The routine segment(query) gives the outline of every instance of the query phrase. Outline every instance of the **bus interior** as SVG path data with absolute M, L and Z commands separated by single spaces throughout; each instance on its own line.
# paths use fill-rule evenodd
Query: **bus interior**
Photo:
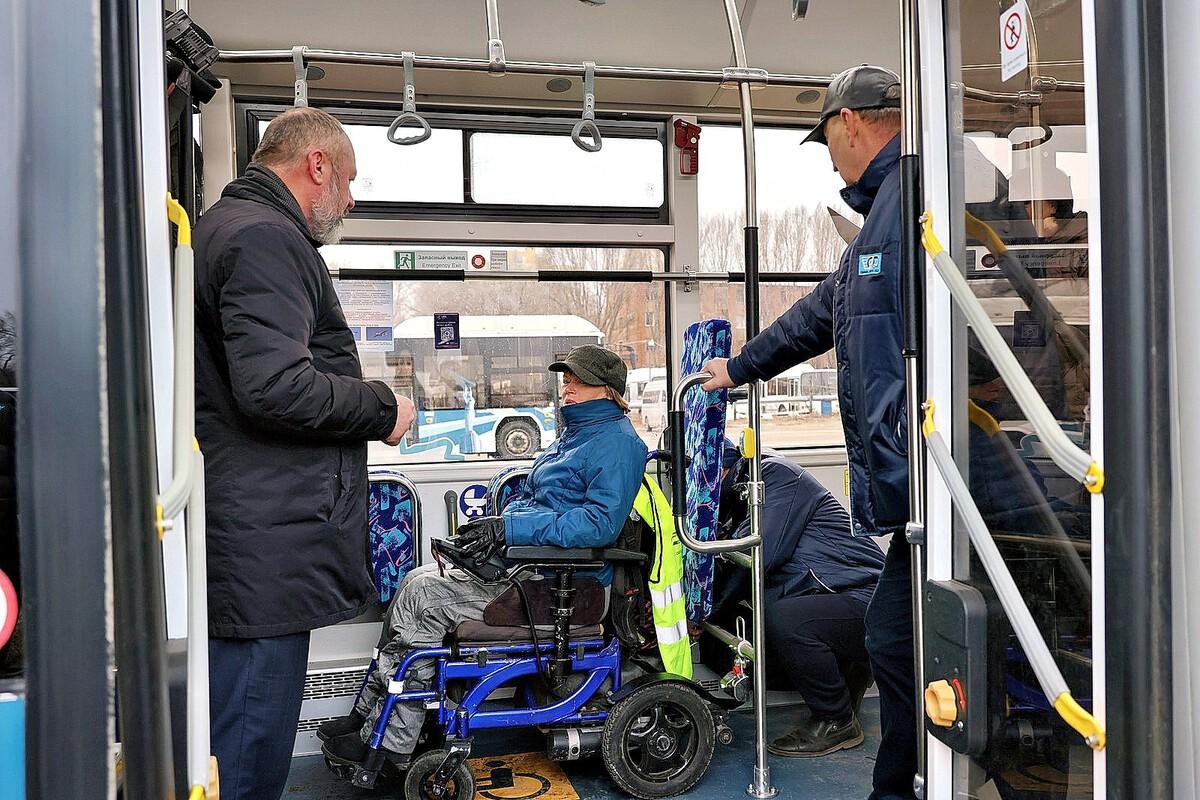
M 1199 433 L 1172 414 L 1196 390 L 1175 364 L 1198 287 L 1175 275 L 1165 244 L 1197 236 L 1183 216 L 1163 239 L 1188 187 L 1166 186 L 1162 72 L 1188 56 L 1165 19 L 1198 20 L 1183 2 L 1057 0 L 898 2 L 799 0 L 443 0 L 439 3 L 195 0 L 66 2 L 53 24 L 35 4 L 1 0 L 19 21 L 4 90 L 11 90 L 27 176 L 0 169 L 13 198 L 27 184 L 46 193 L 42 209 L 5 211 L 0 240 L 12 238 L 12 283 L 0 283 L 0 386 L 21 413 L 20 443 L 51 456 L 20 461 L 22 565 L 24 626 L 24 682 L 0 685 L 0 696 L 22 699 L 26 797 L 217 797 L 198 785 L 188 664 L 198 646 L 193 511 L 170 505 L 159 543 L 136 526 L 147 492 L 115 495 L 130 474 L 165 487 L 179 470 L 180 418 L 175 229 L 160 198 L 170 193 L 194 222 L 246 168 L 269 121 L 296 105 L 324 109 L 341 122 L 354 146 L 358 172 L 341 242 L 321 248 L 366 376 L 413 400 L 417 419 L 398 447 L 370 444 L 371 525 L 393 537 L 391 581 L 434 559 L 432 541 L 490 509 L 489 488 L 545 451 L 562 428 L 562 379 L 545 368 L 579 344 L 603 344 L 628 366 L 630 419 L 649 450 L 672 451 L 671 413 L 685 397 L 685 330 L 704 320 L 728 320 L 733 352 L 826 280 L 862 224 L 823 145 L 803 141 L 818 119 L 832 74 L 868 62 L 901 74 L 906 92 L 904 146 L 918 160 L 914 179 L 930 257 L 913 268 L 913 333 L 909 441 L 917 444 L 917 518 L 879 547 L 915 547 L 922 584 L 966 586 L 985 604 L 958 649 L 974 703 L 969 729 L 922 718 L 916 796 L 933 800 L 1063 800 L 1197 797 L 1195 647 L 1198 591 L 1185 579 L 1198 556 L 1184 545 L 1186 487 L 1198 474 L 1176 455 Z M 877 691 L 869 688 L 859 715 L 866 742 L 818 759 L 768 758 L 763 744 L 793 727 L 801 706 L 749 602 L 732 630 L 692 619 L 695 682 L 737 700 L 705 778 L 682 797 L 867 798 L 881 730 Z M 792 458 L 848 507 L 851 482 L 832 349 L 728 401 L 723 436 Z M 327 768 L 315 730 L 350 709 L 376 646 L 386 598 L 364 616 L 314 631 L 286 799 L 405 797 L 396 787 L 361 790 Z M 552 759 L 537 729 L 479 731 L 469 762 L 478 798 L 588 800 L 622 796 L 598 759 Z M 933 591 L 918 603 L 918 657 L 930 685 L 952 649 Z M 103 139 L 106 170 L 64 193 L 83 167 L 52 169 L 59 153 Z M 128 421 L 122 435 L 47 416 L 64 403 Z M 1004 59 L 1006 13 L 1028 26 L 1017 71 Z M 133 242 L 130 281 L 114 274 L 118 222 Z M 104 217 L 103 236 L 58 237 L 78 220 Z M 108 251 L 99 304 L 82 268 Z M 760 580 L 752 548 L 716 556 Z M 1045 668 L 1070 689 L 1074 718 L 1048 693 Z M 381 520 L 407 498 L 406 539 Z M 95 355 L 98 348 L 127 361 L 127 386 Z M 81 764 L 59 774 L 49 754 L 64 746 Z M 96 108 L 96 132 L 77 131 L 80 107 Z M 54 658 L 65 636 L 77 643 L 75 665 Z M 115 163 L 129 166 L 122 195 L 108 186 Z M 1103 121 L 1143 115 L 1143 134 Z M 149 691 L 126 692 L 135 661 Z M 54 493 L 81 495 L 69 510 L 56 507 Z M 1153 37 L 1118 37 L 1150 20 Z M 679 474 L 653 465 L 668 492 Z M 119 288 L 137 312 L 121 322 Z M 758 232 L 750 265 L 745 229 Z M 1193 153 L 1176 168 L 1198 174 Z

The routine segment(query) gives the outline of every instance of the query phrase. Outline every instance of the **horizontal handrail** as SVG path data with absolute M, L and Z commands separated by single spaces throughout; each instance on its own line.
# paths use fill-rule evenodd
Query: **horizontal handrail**
M 1093 493 L 1102 492 L 1105 474 L 1091 454 L 1074 444 L 1067 436 L 1037 391 L 978 299 L 974 295 L 954 260 L 944 251 L 933 230 L 931 214 L 924 214 L 922 242 L 940 276 L 1002 378 L 1046 447 L 1052 460 L 1069 475 L 1078 481 Z
M 947 446 L 934 424 L 934 404 L 927 401 L 923 431 L 928 451 L 949 491 L 959 515 L 967 528 L 970 540 L 1009 621 L 1031 665 L 1045 696 L 1068 724 L 1083 736 L 1093 750 L 1103 750 L 1106 744 L 1106 733 L 1098 721 L 1074 700 L 1068 686 L 1017 587 Z

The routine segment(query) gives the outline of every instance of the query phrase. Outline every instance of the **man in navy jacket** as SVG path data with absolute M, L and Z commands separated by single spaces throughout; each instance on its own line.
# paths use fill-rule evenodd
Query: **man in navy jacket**
M 814 757 L 857 746 L 865 736 L 855 713 L 871 677 L 865 645 L 865 613 L 884 564 L 884 553 L 871 537 L 852 537 L 849 515 L 833 495 L 801 466 L 769 449 L 763 453 L 762 468 L 764 495 L 762 518 L 767 634 L 773 674 L 785 673 L 788 684 L 802 695 L 808 707 L 797 728 L 768 745 L 773 754 L 789 757 Z M 737 539 L 749 535 L 747 508 L 739 487 L 747 478 L 747 462 L 731 442 L 725 444 L 720 508 L 722 533 Z M 738 568 L 722 588 L 720 605 L 746 593 L 735 585 L 745 583 L 746 570 Z
M 880 695 L 882 738 L 874 772 L 872 800 L 913 797 L 917 729 L 911 600 L 910 551 L 901 534 L 910 514 L 907 497 L 907 432 L 900 290 L 899 79 L 880 67 L 859 66 L 837 75 L 830 84 L 819 123 L 805 140 L 827 144 L 834 166 L 847 184 L 841 195 L 850 207 L 865 216 L 863 228 L 844 253 L 838 269 L 741 350 L 735 358 L 711 360 L 704 368 L 714 376 L 703 388 L 710 390 L 768 378 L 833 348 L 837 354 L 840 408 L 849 462 L 852 530 L 855 536 L 901 533 L 890 551 L 866 617 L 867 646 Z

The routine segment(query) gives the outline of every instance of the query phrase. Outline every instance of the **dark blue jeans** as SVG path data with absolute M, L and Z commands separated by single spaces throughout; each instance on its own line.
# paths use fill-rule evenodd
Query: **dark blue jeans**
M 218 760 L 221 791 L 223 800 L 278 800 L 286 787 L 302 700 L 308 657 L 310 633 L 305 632 L 286 636 L 258 639 L 211 638 L 209 644 L 211 729 L 212 749 Z
M 911 550 L 902 533 L 897 533 L 893 538 L 880 579 L 866 613 L 866 644 L 880 697 L 881 740 L 873 776 L 873 790 L 869 800 L 908 800 L 914 797 L 912 786 L 917 767 L 917 747 L 911 575 Z

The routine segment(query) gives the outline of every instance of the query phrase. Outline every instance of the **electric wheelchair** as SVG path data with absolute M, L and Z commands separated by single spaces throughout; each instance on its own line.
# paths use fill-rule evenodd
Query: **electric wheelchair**
M 662 671 L 649 608 L 648 571 L 654 562 L 657 534 L 632 511 L 614 547 L 601 549 L 510 546 L 483 564 L 455 545 L 452 537 L 432 543 L 439 565 L 465 570 L 478 580 L 507 582 L 511 585 L 485 609 L 484 620 L 463 622 L 439 647 L 410 651 L 395 671 L 362 765 L 326 763 L 335 774 L 361 788 L 402 785 L 405 799 L 471 800 L 476 782 L 467 761 L 476 731 L 536 726 L 546 735 L 548 756 L 561 761 L 599 756 L 617 786 L 638 798 L 670 797 L 688 790 L 706 774 L 716 743 L 729 744 L 733 737 L 725 715 L 740 703 L 732 698 L 713 694 L 687 678 Z M 422 702 L 427 709 L 426 721 L 408 769 L 402 774 L 387 760 L 381 746 L 388 720 L 397 702 Z M 528 473 L 527 467 L 499 474 L 488 488 L 488 513 L 499 513 Z M 406 691 L 405 674 L 421 661 L 435 661 L 435 674 L 429 690 Z M 606 592 L 588 572 L 607 566 L 614 568 L 613 586 Z M 501 689 L 512 690 L 511 701 L 492 698 Z

